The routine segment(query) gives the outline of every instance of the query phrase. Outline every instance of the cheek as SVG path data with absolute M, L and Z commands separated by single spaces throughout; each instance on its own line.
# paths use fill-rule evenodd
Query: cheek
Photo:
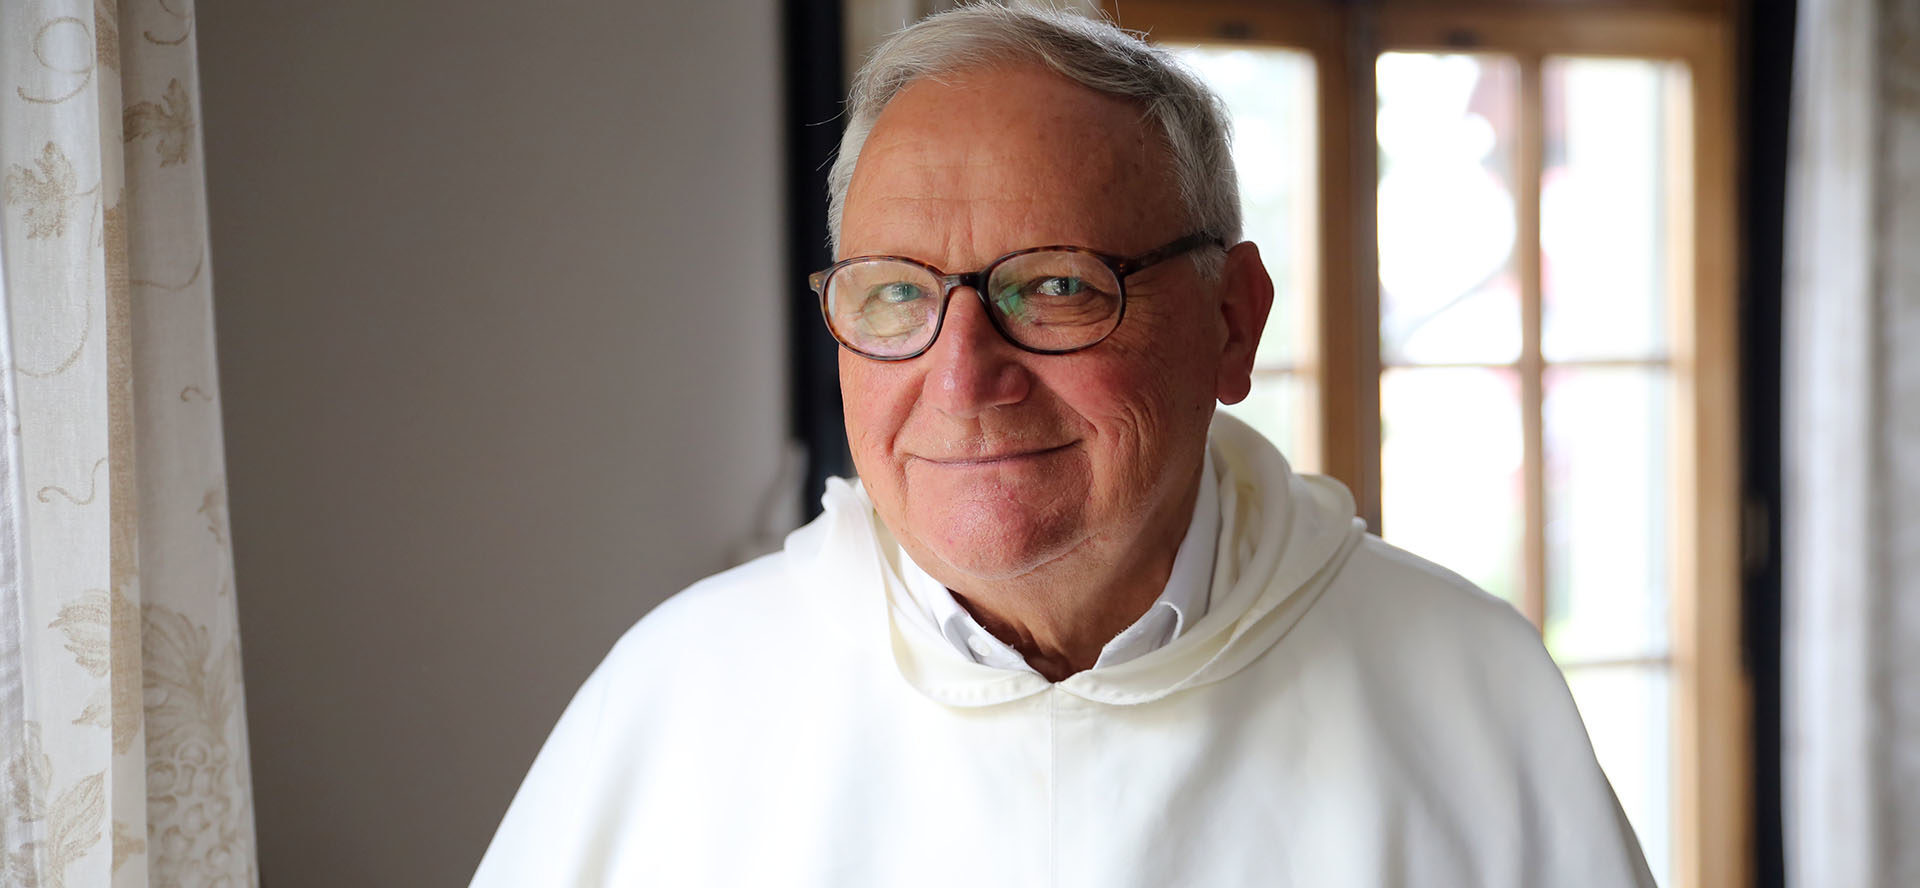
M 1163 422 L 1178 423 L 1192 421 L 1196 415 L 1202 425 L 1211 416 L 1224 337 L 1217 325 L 1207 323 L 1209 315 L 1182 313 L 1153 319 L 1159 322 L 1145 341 L 1128 340 L 1129 351 L 1145 375 L 1136 382 L 1143 398 L 1161 406 Z
M 1172 375 L 1174 368 L 1144 355 L 1130 355 L 1121 360 L 1105 360 L 1081 373 L 1064 374 L 1054 390 L 1081 418 L 1095 429 L 1103 445 L 1098 448 L 1100 458 L 1119 463 L 1111 469 L 1127 473 L 1143 468 L 1137 464 L 1153 449 L 1179 410 L 1183 386 Z
M 1204 344 L 1163 326 L 1147 343 L 1130 340 L 1112 343 L 1119 347 L 1101 357 L 1101 363 L 1062 383 L 1058 391 L 1099 433 L 1103 442 L 1095 457 L 1108 465 L 1097 473 L 1119 488 L 1138 489 L 1157 485 L 1172 452 L 1204 439 L 1212 413 L 1214 373 L 1204 358 Z
M 839 374 L 844 416 L 849 446 L 861 477 L 871 477 L 889 472 L 892 445 L 911 408 L 913 388 L 895 366 L 876 363 L 841 351 L 839 359 Z

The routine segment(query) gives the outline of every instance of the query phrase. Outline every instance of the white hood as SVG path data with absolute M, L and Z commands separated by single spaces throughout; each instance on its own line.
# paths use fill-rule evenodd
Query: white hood
M 1317 599 L 1365 532 L 1347 488 L 1330 478 L 1294 474 L 1276 447 L 1241 421 L 1218 411 L 1209 431 L 1222 512 L 1208 612 L 1197 624 L 1165 647 L 1126 663 L 1080 672 L 1058 683 L 1060 690 L 1093 701 L 1117 706 L 1143 703 L 1231 676 L 1280 641 Z M 953 707 L 987 706 L 1025 697 L 1053 686 L 1038 674 L 997 669 L 969 661 L 940 638 L 920 629 L 907 610 L 916 606 L 882 551 L 885 532 L 862 486 L 833 478 L 823 499 L 826 515 L 788 539 L 786 553 L 797 573 L 807 575 L 818 592 L 859 595 L 876 587 L 854 578 L 877 576 L 884 583 L 894 658 L 904 678 L 926 696 Z

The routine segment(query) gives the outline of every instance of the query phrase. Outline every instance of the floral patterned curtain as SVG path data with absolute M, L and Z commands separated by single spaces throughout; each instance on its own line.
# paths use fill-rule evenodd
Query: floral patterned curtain
M 127 0 L 119 5 L 61 0 L 8 0 L 0 5 L 0 168 L 5 176 L 0 231 L 0 393 L 6 430 L 0 454 L 0 884 L 11 886 L 249 886 L 257 883 L 234 589 L 225 504 L 191 0 Z

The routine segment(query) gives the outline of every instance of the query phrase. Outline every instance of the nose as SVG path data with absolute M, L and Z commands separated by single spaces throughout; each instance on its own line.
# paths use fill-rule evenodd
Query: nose
M 930 363 L 924 382 L 923 401 L 956 418 L 970 419 L 992 408 L 1017 403 L 1028 397 L 1033 379 L 1021 360 L 1024 355 L 995 329 L 976 290 L 970 287 L 957 287 L 952 294 L 938 339 L 920 359 Z

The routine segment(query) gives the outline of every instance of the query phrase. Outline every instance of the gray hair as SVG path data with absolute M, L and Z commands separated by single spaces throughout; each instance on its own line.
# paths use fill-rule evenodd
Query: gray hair
M 1193 228 L 1220 237 L 1230 246 L 1241 238 L 1242 219 L 1235 171 L 1229 148 L 1229 122 L 1223 102 L 1173 54 L 1109 23 L 1058 10 L 979 3 L 930 16 L 886 39 L 855 75 L 848 103 L 848 122 L 829 176 L 829 225 L 833 248 L 838 251 L 847 194 L 861 149 L 882 109 L 910 83 L 970 69 L 1020 62 L 1039 63 L 1093 91 L 1137 101 L 1164 138 L 1179 193 Z M 1208 278 L 1217 277 L 1224 263 L 1220 250 L 1208 249 L 1193 253 L 1197 269 Z

